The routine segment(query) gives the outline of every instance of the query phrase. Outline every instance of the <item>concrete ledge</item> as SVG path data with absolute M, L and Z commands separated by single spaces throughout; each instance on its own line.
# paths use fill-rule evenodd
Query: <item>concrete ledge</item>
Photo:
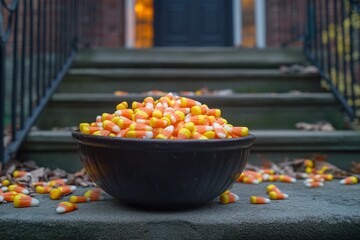
M 293 184 L 277 183 L 278 188 L 289 195 L 289 199 L 281 201 L 274 201 L 266 205 L 253 205 L 248 202 L 251 195 L 265 196 L 266 183 L 256 185 L 234 184 L 232 191 L 240 196 L 240 201 L 234 204 L 223 205 L 214 200 L 200 208 L 171 212 L 161 212 L 147 211 L 129 207 L 108 196 L 105 201 L 80 204 L 77 211 L 61 215 L 55 214 L 55 208 L 59 201 L 50 200 L 47 195 L 35 195 L 40 201 L 40 206 L 26 209 L 16 209 L 10 204 L 0 204 L 0 230 L 2 239 L 145 239 L 286 239 L 360 239 L 360 184 L 349 186 L 339 185 L 338 180 L 326 182 L 324 188 L 312 189 L 307 188 L 300 182 Z M 82 194 L 87 189 L 78 189 L 75 194 Z M 63 199 L 68 200 L 68 196 Z

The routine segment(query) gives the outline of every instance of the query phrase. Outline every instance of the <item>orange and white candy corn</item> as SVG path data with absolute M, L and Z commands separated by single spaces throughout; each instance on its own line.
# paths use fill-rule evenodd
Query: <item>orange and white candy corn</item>
M 129 130 L 132 131 L 152 131 L 152 127 L 148 125 L 141 123 L 136 122 L 132 123 L 129 127 Z
M 57 207 L 56 210 L 56 212 L 60 214 L 73 211 L 77 209 L 78 209 L 78 208 L 77 204 L 70 202 L 60 202 Z
M 202 134 L 203 134 L 208 131 L 212 131 L 215 129 L 211 126 L 203 125 L 195 125 L 194 127 L 194 131 L 198 132 Z
M 54 188 L 50 186 L 36 186 L 35 191 L 37 192 L 35 193 L 44 194 L 50 193 L 50 191 Z
M 14 207 L 18 208 L 31 207 L 38 206 L 40 201 L 27 195 L 22 194 L 18 194 L 14 197 L 13 202 Z
M 1 195 L 3 196 L 5 201 L 9 202 L 13 202 L 14 197 L 17 195 L 18 195 L 18 193 L 14 191 L 8 191 L 10 192 L 6 192 Z
M 154 117 L 153 117 L 151 118 L 150 119 L 150 126 L 154 128 L 163 128 L 167 126 L 168 125 L 168 121 Z
M 288 198 L 288 195 L 284 193 L 281 192 L 271 191 L 272 192 L 268 192 L 270 193 L 268 194 L 271 200 L 283 200 Z
M 128 107 L 128 103 L 125 101 L 124 101 L 120 103 L 116 106 L 116 110 L 121 110 L 129 108 Z
M 350 176 L 345 178 L 341 180 L 340 179 L 340 184 L 347 185 L 351 185 L 355 184 L 359 182 L 359 179 L 357 177 L 353 176 Z
M 133 121 L 129 119 L 124 117 L 120 117 L 116 123 L 121 129 L 125 129 L 129 127 L 133 122 Z
M 191 132 L 186 128 L 181 128 L 178 133 L 177 138 L 180 139 L 187 139 L 191 138 Z
M 312 188 L 322 187 L 324 186 L 323 182 L 304 182 L 305 186 Z
M 171 126 L 168 126 L 161 131 L 160 134 L 159 133 L 156 137 L 156 139 L 170 139 L 172 135 L 174 130 L 174 126 L 173 125 L 169 125 Z
M 210 116 L 214 116 L 215 118 L 219 118 L 221 115 L 221 110 L 219 109 L 209 109 L 207 114 Z
M 253 204 L 265 204 L 270 203 L 270 199 L 264 197 L 256 196 L 251 196 L 250 198 L 250 202 Z
M 10 185 L 10 181 L 7 179 L 5 179 L 0 183 L 4 186 L 9 186 Z
M 149 139 L 153 138 L 153 132 L 151 131 L 130 131 L 130 130 L 126 133 L 126 137 L 129 138 L 136 138 L 145 139 Z
M 181 107 L 188 107 L 190 108 L 194 106 L 200 106 L 201 104 L 201 103 L 192 99 L 184 97 L 183 97 L 179 100 L 181 100 Z
M 227 125 L 229 124 L 224 124 L 224 129 L 229 133 L 239 137 L 243 137 L 248 136 L 249 132 L 249 129 L 246 127 L 234 127 Z
M 193 139 L 204 140 L 208 139 L 208 138 L 200 133 L 196 132 L 193 132 L 192 135 Z
M 93 201 L 97 201 L 105 199 L 104 198 L 101 194 L 101 190 L 98 188 L 94 188 L 96 189 L 91 189 L 85 192 L 84 196 L 90 198 L 92 202 Z
M 278 180 L 282 182 L 289 183 L 295 183 L 296 181 L 296 179 L 290 176 L 286 175 L 280 175 Z
M 271 184 L 269 185 L 268 185 L 266 189 L 267 193 L 273 192 L 272 191 L 281 193 L 281 191 L 276 185 L 272 184 Z
M 204 104 L 203 105 L 197 106 L 195 106 L 191 107 L 190 111 L 193 116 L 200 115 L 207 115 L 207 114 L 209 110 L 208 106 Z
M 226 138 L 227 136 L 227 134 L 224 128 L 219 124 L 215 122 L 213 125 L 214 131 L 217 137 L 218 137 L 222 139 Z
M 49 186 L 55 187 L 56 186 L 62 186 L 66 185 L 66 184 L 68 180 L 66 179 L 55 179 L 50 181 L 46 184 Z
M 122 116 L 128 119 L 132 119 L 134 112 L 132 109 L 122 109 L 124 110 L 119 110 L 115 111 L 114 115 L 115 114 L 117 116 Z M 103 121 L 105 120 L 104 118 Z M 112 119 L 107 119 L 110 120 Z
M 241 182 L 248 184 L 259 184 L 260 182 L 257 178 L 250 176 L 247 176 L 243 177 Z
M 227 192 L 222 193 L 219 198 L 219 199 L 222 204 L 234 203 L 238 201 L 239 199 L 238 195 L 235 194 L 229 191 L 225 191 Z
M 18 193 L 27 194 L 29 194 L 29 190 L 24 187 L 23 187 L 19 185 L 13 184 L 14 185 L 9 185 L 8 187 L 8 191 L 14 191 Z
M 103 128 L 106 130 L 113 132 L 120 132 L 120 127 L 113 122 L 109 120 L 105 120 L 104 122 L 103 120 Z
M 29 174 L 31 173 L 24 171 L 15 170 L 13 173 L 13 177 L 15 178 L 19 178 L 27 175 L 31 175 Z
M 64 186 L 60 186 L 51 190 L 49 195 L 51 200 L 56 200 L 60 199 L 63 195 L 67 195 L 73 192 L 76 188 L 76 186 L 72 186 L 66 185 Z
M 80 123 L 80 124 L 79 128 L 82 133 L 88 134 L 92 134 L 97 131 L 101 130 L 102 129 L 98 126 L 91 126 L 87 123 Z
M 88 197 L 82 196 L 78 196 L 72 195 L 69 200 L 71 201 L 69 202 L 76 203 L 82 203 L 91 201 L 92 200 Z

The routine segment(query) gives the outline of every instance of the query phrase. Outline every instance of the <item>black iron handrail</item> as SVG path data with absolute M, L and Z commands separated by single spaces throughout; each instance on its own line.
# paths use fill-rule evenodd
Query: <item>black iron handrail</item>
M 68 70 L 76 54 L 79 41 L 84 45 L 90 45 L 83 37 L 83 32 L 89 32 L 91 25 L 91 10 L 96 7 L 96 1 L 76 0 L 13 0 L 9 5 L 6 0 L 1 0 L 0 5 L 0 104 L 0 152 L 1 162 L 5 163 L 13 157 L 32 126 Z M 82 38 L 77 37 L 82 34 Z
M 335 0 L 331 1 L 325 0 L 307 0 L 307 14 L 308 24 L 304 45 L 305 53 L 311 62 L 319 68 L 321 77 L 325 80 L 330 90 L 341 103 L 350 119 L 353 120 L 360 118 L 360 58 L 359 54 L 360 50 L 360 4 L 358 0 Z

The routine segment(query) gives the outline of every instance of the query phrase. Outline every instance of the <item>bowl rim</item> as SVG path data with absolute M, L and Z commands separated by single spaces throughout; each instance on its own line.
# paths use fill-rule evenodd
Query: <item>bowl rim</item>
M 128 149 L 149 150 L 159 149 L 164 150 L 172 150 L 177 149 L 193 151 L 195 149 L 197 150 L 206 149 L 207 151 L 212 148 L 220 149 L 231 149 L 246 148 L 251 146 L 255 141 L 256 137 L 252 133 L 245 137 L 236 138 L 216 139 L 196 140 L 192 139 L 182 140 L 174 140 L 152 139 L 119 138 L 119 137 L 96 136 L 94 135 L 81 133 L 78 129 L 72 131 L 72 136 L 78 144 L 83 145 L 99 147 L 112 148 Z

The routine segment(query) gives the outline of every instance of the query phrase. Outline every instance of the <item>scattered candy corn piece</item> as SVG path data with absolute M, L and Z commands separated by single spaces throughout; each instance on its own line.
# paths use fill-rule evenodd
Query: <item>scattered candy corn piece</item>
M 219 198 L 219 199 L 222 204 L 234 203 L 238 201 L 239 199 L 238 195 L 235 194 L 229 191 L 225 191 L 227 192 L 222 193 Z
M 250 198 L 250 202 L 253 204 L 265 204 L 270 203 L 270 199 L 263 197 L 255 196 L 251 196 Z
M 22 194 L 18 194 L 14 197 L 13 201 L 14 207 L 18 208 L 31 207 L 38 206 L 40 201 L 27 195 Z
M 340 179 L 340 184 L 346 185 L 350 185 L 355 184 L 359 182 L 359 179 L 357 177 L 353 176 L 350 176 L 345 178 L 341 180 Z
M 60 214 L 73 211 L 77 209 L 78 209 L 78 207 L 75 203 L 69 202 L 60 202 L 57 207 L 56 210 L 56 212 Z

